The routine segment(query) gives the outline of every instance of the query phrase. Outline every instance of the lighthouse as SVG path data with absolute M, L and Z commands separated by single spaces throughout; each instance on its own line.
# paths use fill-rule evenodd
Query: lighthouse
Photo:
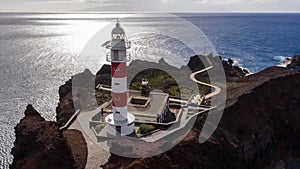
M 127 54 L 127 49 L 130 49 L 131 45 L 127 40 L 123 29 L 117 21 L 116 27 L 112 31 L 112 39 L 110 43 L 106 47 L 110 49 L 110 53 L 107 54 L 107 61 L 111 63 L 111 72 L 112 82 L 111 80 L 112 90 L 111 94 L 112 96 L 112 113 L 105 118 L 106 126 L 106 131 L 108 135 L 117 136 L 126 136 L 134 133 L 134 122 L 135 118 L 133 114 L 128 113 L 127 104 L 128 100 L 127 77 L 127 68 L 126 63 L 130 60 L 130 56 L 128 52 Z

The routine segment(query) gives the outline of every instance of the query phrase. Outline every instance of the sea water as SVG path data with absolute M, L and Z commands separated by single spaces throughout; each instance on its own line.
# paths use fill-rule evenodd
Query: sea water
M 97 61 L 91 63 L 78 58 L 86 43 L 102 28 L 116 20 L 115 18 L 129 17 L 122 22 L 130 29 L 138 31 L 144 26 L 154 28 L 164 22 L 166 18 L 134 17 L 130 18 L 131 14 L 55 14 L 9 13 L 0 13 L 0 19 L 0 136 L 0 168 L 7 168 L 12 159 L 10 152 L 15 139 L 14 128 L 23 116 L 26 105 L 31 104 L 48 120 L 55 120 L 55 108 L 58 102 L 58 88 L 73 75 L 82 71 L 86 68 L 90 68 L 94 74 L 103 63 L 97 60 L 99 56 L 91 56 Z M 199 14 L 195 13 L 189 14 L 180 13 L 176 15 L 192 23 L 205 34 L 215 47 L 218 54 L 225 58 L 233 58 L 239 66 L 243 66 L 254 73 L 272 65 L 280 65 L 284 58 L 300 53 L 300 14 L 229 14 L 213 13 Z M 173 43 L 170 39 L 165 42 L 170 44 L 170 50 L 176 49 L 187 57 L 193 53 L 181 47 L 179 43 Z M 148 39 L 139 38 L 131 40 L 143 41 L 147 44 Z M 152 35 L 153 40 L 162 37 Z M 154 62 L 158 58 L 152 58 Z M 174 27 L 167 28 L 171 30 Z

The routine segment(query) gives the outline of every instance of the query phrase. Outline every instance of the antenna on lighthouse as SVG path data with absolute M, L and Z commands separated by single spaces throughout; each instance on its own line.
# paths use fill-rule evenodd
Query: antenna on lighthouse
M 116 26 L 119 27 L 120 27 L 119 18 L 117 18 L 117 21 Z

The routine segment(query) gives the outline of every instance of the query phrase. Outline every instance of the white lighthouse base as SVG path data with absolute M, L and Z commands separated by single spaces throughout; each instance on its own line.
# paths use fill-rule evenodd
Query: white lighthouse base
M 106 123 L 106 130 L 107 134 L 114 136 L 126 136 L 132 134 L 134 131 L 134 125 L 135 117 L 133 114 L 127 113 L 127 119 L 123 121 L 119 121 L 115 120 L 113 114 L 108 115 L 105 119 Z

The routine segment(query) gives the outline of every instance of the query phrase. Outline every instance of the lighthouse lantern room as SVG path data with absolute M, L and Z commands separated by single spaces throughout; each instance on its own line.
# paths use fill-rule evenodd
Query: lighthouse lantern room
M 112 38 L 111 43 L 106 47 L 110 49 L 110 53 L 107 56 L 107 61 L 111 62 L 111 73 L 112 79 L 111 83 L 112 87 L 112 113 L 105 118 L 106 124 L 106 130 L 107 134 L 114 136 L 125 136 L 134 133 L 134 122 L 135 118 L 133 114 L 128 113 L 127 106 L 127 98 L 128 93 L 127 84 L 127 71 L 126 62 L 130 60 L 129 54 L 125 51 L 131 47 L 130 42 L 126 41 L 125 33 L 123 29 L 118 22 L 115 27 L 112 31 Z

